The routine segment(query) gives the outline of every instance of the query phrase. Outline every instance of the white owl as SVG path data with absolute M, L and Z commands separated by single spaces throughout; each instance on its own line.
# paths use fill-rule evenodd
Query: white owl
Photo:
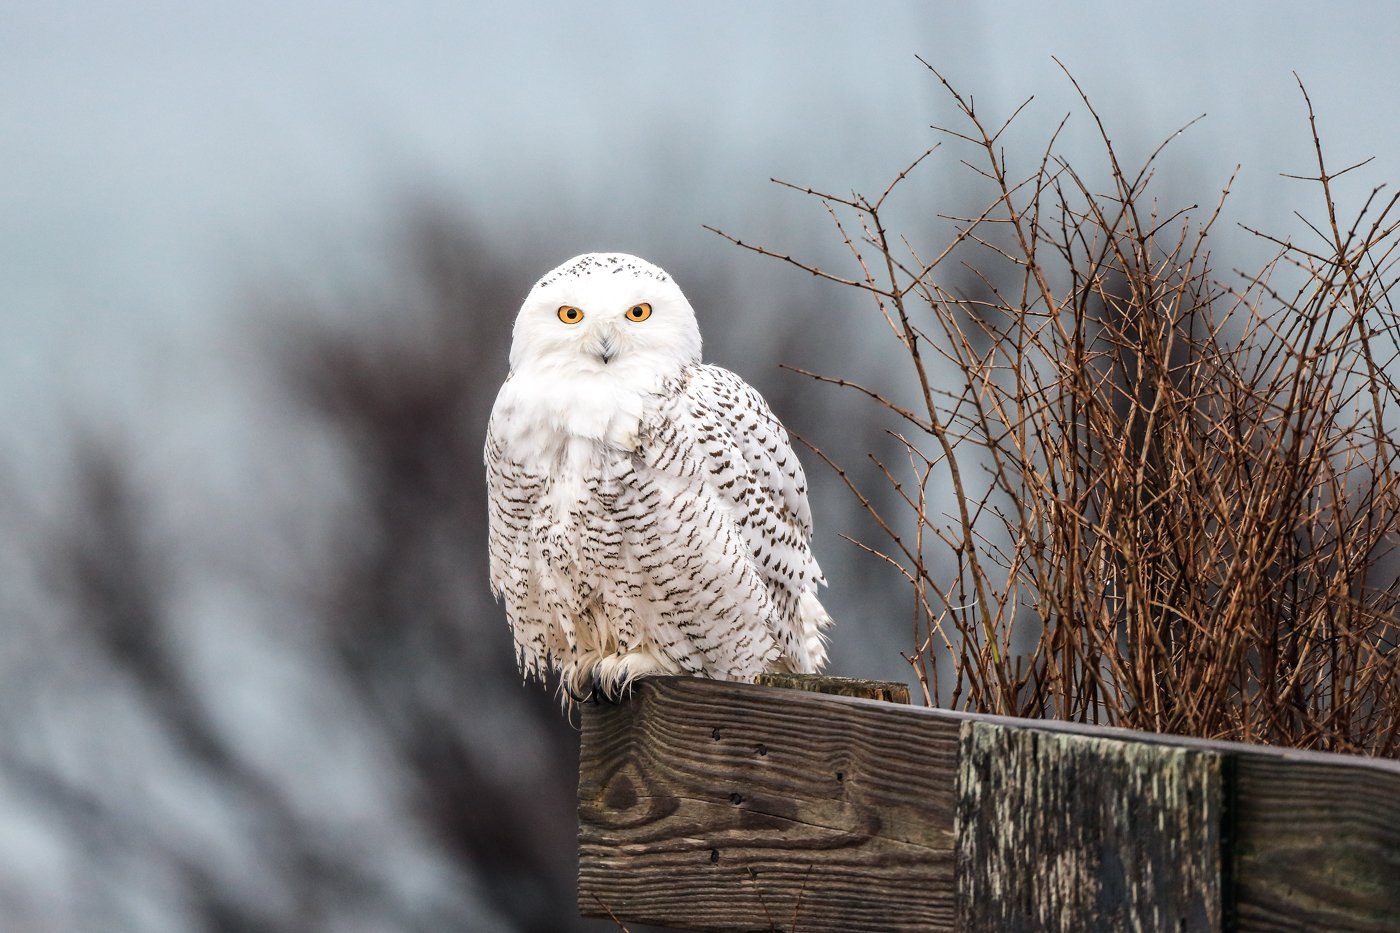
M 631 255 L 594 253 L 576 257 L 544 276 L 529 293 L 515 321 L 509 373 L 493 406 L 486 442 L 491 587 L 505 605 L 523 675 L 543 680 L 558 671 L 562 690 L 575 701 L 598 693 L 616 699 L 636 677 L 667 672 L 745 681 L 764 671 L 816 672 L 826 661 L 824 629 L 831 621 L 815 593 L 825 581 L 809 546 L 812 530 L 805 478 L 785 430 L 756 391 L 731 372 L 701 363 L 701 337 L 693 309 L 669 274 Z

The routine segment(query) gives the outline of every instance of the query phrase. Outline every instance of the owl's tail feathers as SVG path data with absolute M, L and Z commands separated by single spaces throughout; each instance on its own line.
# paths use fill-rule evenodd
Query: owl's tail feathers
M 832 619 L 812 591 L 801 593 L 797 609 L 802 649 L 806 657 L 797 659 L 797 673 L 819 673 L 827 662 L 827 647 L 828 639 L 824 631 L 833 623 Z

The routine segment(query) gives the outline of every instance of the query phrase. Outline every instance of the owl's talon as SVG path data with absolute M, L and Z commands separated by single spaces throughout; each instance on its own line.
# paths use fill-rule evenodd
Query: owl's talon
M 591 684 L 592 686 L 591 697 L 595 705 L 601 703 L 604 698 L 611 702 L 615 702 L 614 698 L 609 695 L 602 682 L 598 669 L 595 667 L 592 672 L 591 677 Z
M 576 693 L 569 682 L 566 679 L 561 685 L 569 698 L 576 704 L 583 704 L 592 701 L 596 701 L 596 681 L 587 695 L 581 695 Z

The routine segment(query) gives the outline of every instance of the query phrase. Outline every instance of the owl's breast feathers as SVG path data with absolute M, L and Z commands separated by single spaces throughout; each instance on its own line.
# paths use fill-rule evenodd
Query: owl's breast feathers
M 523 673 L 543 679 L 554 669 L 571 692 L 581 696 L 597 685 L 614 696 L 635 676 L 666 671 L 745 680 L 765 670 L 815 671 L 826 662 L 822 629 L 831 621 L 814 595 L 823 578 L 810 549 L 811 519 L 803 473 L 783 428 L 756 391 L 732 373 L 716 367 L 693 364 L 656 388 L 631 393 L 583 391 L 571 395 L 578 408 L 571 414 L 562 393 L 506 381 L 492 414 L 487 443 L 492 588 L 505 603 Z

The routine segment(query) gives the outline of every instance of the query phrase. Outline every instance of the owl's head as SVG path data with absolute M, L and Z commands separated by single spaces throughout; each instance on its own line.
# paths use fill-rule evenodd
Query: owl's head
M 588 253 L 569 260 L 545 275 L 532 289 L 520 310 L 514 326 L 510 363 L 512 371 L 549 369 L 561 374 L 664 378 L 701 359 L 701 337 L 693 309 L 669 274 L 636 256 L 617 253 Z

